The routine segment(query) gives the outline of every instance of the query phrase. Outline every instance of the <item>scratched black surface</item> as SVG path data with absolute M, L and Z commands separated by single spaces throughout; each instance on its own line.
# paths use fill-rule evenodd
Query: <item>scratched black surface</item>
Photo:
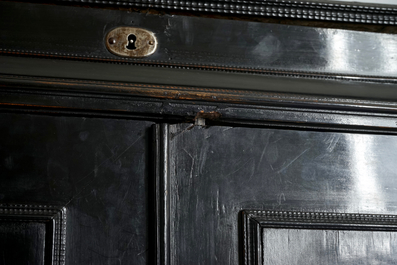
M 260 210 L 264 209 L 350 213 L 397 214 L 396 202 L 397 174 L 395 170 L 395 157 L 397 157 L 397 138 L 393 136 L 326 132 L 222 127 L 194 128 L 187 131 L 187 125 L 171 125 L 170 130 L 169 198 L 170 204 L 169 216 L 170 232 L 170 264 L 237 264 L 242 257 L 238 244 L 242 242 L 238 213 L 244 209 Z M 318 258 L 335 262 L 335 252 L 341 251 L 338 262 L 345 262 L 350 260 L 352 264 L 391 264 L 395 264 L 394 246 L 394 237 L 381 236 L 379 242 L 369 240 L 372 234 L 358 233 L 352 238 L 347 237 L 346 244 L 329 244 L 328 249 L 320 244 L 309 244 L 314 250 L 306 255 L 299 254 L 299 264 L 314 264 Z M 274 233 L 276 245 L 270 250 L 276 258 L 268 264 L 296 264 L 296 257 L 291 253 L 298 251 L 304 238 L 297 232 L 291 232 L 291 242 L 283 238 L 287 233 Z M 378 242 L 393 248 L 376 254 L 379 249 Z M 325 232 L 319 232 L 315 237 L 320 239 Z M 281 251 L 288 251 L 289 255 L 285 256 Z M 363 247 L 370 251 L 361 251 Z M 285 245 L 288 241 L 291 245 Z
M 67 233 L 66 260 L 68 264 L 147 264 L 148 250 L 148 215 L 147 211 L 148 129 L 152 123 L 141 121 L 75 117 L 22 115 L 1 113 L 0 122 L 0 170 L 1 174 L 0 189 L 0 203 L 11 203 L 53 204 L 67 207 Z M 38 248 L 41 244 L 33 244 L 27 251 Z M 5 226 L 0 222 L 0 233 Z M 28 227 L 27 232 L 37 233 Z M 20 249 L 14 248 L 14 255 Z

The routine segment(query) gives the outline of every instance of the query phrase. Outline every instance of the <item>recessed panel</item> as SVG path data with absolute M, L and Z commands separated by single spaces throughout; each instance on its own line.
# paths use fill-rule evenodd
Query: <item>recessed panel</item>
M 45 223 L 35 222 L 2 221 L 0 223 L 0 264 L 25 265 L 25 264 L 34 265 L 44 265 L 46 227 Z
M 321 264 L 325 265 L 344 264 L 396 264 L 397 260 L 397 233 L 393 232 L 367 231 L 324 230 L 290 229 L 276 229 L 268 228 L 262 230 L 262 261 L 258 264 L 269 265 L 285 264 L 294 265 L 316 265 Z
M 16 265 L 65 265 L 66 221 L 66 208 L 58 206 L 30 204 L 0 204 L 0 265 L 5 265 L 9 264 Z
M 326 265 L 341 264 L 397 264 L 397 215 L 385 215 L 313 212 L 285 211 L 254 211 L 243 211 L 244 227 L 244 237 L 240 239 L 244 242 L 245 265 L 257 264 L 268 265 L 288 264 L 293 265 L 313 265 L 322 264 Z

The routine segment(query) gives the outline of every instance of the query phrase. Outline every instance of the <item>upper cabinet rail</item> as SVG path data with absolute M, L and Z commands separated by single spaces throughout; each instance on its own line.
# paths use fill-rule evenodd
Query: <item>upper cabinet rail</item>
M 367 81 L 381 77 L 388 82 L 397 77 L 397 35 L 322 28 L 296 26 L 184 16 L 151 15 L 123 10 L 112 10 L 53 5 L 34 4 L 10 2 L 0 2 L 0 54 L 35 57 L 39 57 L 154 66 L 188 69 L 194 69 L 252 74 L 267 74 L 279 76 L 310 77 L 318 79 L 343 78 Z M 138 27 L 152 32 L 156 38 L 157 50 L 146 58 L 135 58 L 121 57 L 111 53 L 106 47 L 108 43 L 107 34 L 118 27 Z M 380 9 L 376 12 L 397 12 L 393 9 Z M 270 1 L 262 3 L 285 4 L 289 1 L 279 2 Z M 330 7 L 330 5 L 317 3 L 312 6 Z

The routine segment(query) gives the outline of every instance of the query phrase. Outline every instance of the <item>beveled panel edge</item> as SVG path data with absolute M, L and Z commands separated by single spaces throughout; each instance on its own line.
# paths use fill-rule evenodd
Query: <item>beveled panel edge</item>
M 54 242 L 51 242 L 53 251 L 52 256 L 52 265 L 65 265 L 66 236 L 66 215 L 67 211 L 65 207 L 56 206 L 52 205 L 34 204 L 16 204 L 0 203 L 0 220 L 4 219 L 3 220 L 19 222 L 23 221 L 23 222 L 52 221 L 54 226 L 53 229 L 54 233 L 52 236 Z
M 289 211 L 259 210 L 243 210 L 241 213 L 243 221 L 243 238 L 239 239 L 242 241 L 244 252 L 244 265 L 256 264 L 261 260 L 260 241 L 260 234 L 262 229 L 267 228 L 300 229 L 335 230 L 381 231 L 397 232 L 397 215 L 379 214 L 340 213 L 328 212 L 311 212 Z

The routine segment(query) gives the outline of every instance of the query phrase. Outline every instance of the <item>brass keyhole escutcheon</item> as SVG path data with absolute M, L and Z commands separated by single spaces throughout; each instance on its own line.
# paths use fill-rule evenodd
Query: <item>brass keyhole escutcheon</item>
M 157 40 L 153 32 L 149 31 L 145 29 L 133 27 L 121 27 L 111 30 L 106 36 L 106 41 L 105 41 L 107 49 L 112 53 L 119 56 L 128 57 L 133 57 L 137 58 L 142 57 L 146 57 L 152 55 L 156 51 L 157 47 Z

